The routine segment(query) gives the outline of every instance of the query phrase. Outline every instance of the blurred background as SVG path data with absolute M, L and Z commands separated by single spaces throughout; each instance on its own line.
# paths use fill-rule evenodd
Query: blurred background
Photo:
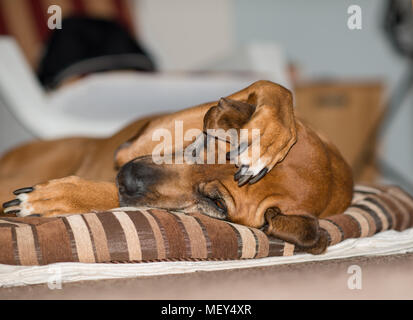
M 342 0 L 338 1 L 320 0 L 307 1 L 303 0 L 207 0 L 0 0 L 0 154 L 14 146 L 35 139 L 48 139 L 75 135 L 108 136 L 137 117 L 152 113 L 178 110 L 224 96 L 239 90 L 258 79 L 266 79 L 280 83 L 293 91 L 297 112 L 311 124 L 335 142 L 353 168 L 356 182 L 386 182 L 398 184 L 413 193 L 413 45 L 413 12 L 411 0 Z M 63 19 L 59 25 L 60 13 Z

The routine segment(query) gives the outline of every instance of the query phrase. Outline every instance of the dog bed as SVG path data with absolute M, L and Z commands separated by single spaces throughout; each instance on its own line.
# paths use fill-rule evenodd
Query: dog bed
M 197 214 L 187 215 L 162 210 L 143 208 L 119 208 L 104 212 L 90 213 L 52 218 L 31 217 L 21 218 L 0 218 L 0 263 L 10 265 L 44 265 L 60 262 L 103 263 L 114 262 L 190 261 L 207 260 L 231 260 L 298 255 L 303 251 L 289 243 L 268 237 L 260 230 L 243 226 Z M 369 237 L 386 230 L 402 231 L 413 226 L 413 198 L 396 186 L 380 187 L 356 186 L 352 204 L 344 213 L 320 220 L 320 227 L 325 229 L 329 236 L 329 246 L 333 246 L 347 239 Z

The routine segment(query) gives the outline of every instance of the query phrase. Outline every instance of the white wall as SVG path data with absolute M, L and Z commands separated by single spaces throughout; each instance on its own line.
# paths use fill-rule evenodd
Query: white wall
M 175 0 L 171 1 L 165 0 L 139 0 L 135 8 L 138 21 L 138 32 L 140 39 L 150 48 L 161 70 L 180 71 L 193 70 L 230 51 L 234 45 L 234 20 L 232 1 L 228 0 Z
M 256 1 L 240 0 L 234 0 L 235 13 L 235 26 L 237 42 L 245 43 L 254 40 L 267 40 L 279 42 L 285 49 L 291 60 L 298 62 L 308 76 L 364 77 L 377 76 L 395 80 L 405 64 L 397 58 L 384 36 L 381 28 L 384 0 L 342 0 L 338 1 L 320 0 L 307 1 L 303 0 L 260 0 Z M 347 26 L 347 9 L 352 3 L 360 6 L 362 10 L 362 30 L 349 30 Z

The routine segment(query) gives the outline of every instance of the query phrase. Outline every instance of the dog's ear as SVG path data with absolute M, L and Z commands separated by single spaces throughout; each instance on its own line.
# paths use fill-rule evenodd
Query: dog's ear
M 278 207 L 270 207 L 265 212 L 264 217 L 266 222 L 264 232 L 268 235 L 273 236 L 288 242 L 294 244 L 308 252 L 314 254 L 320 254 L 324 252 L 328 245 L 328 237 L 327 232 L 319 227 L 318 219 L 309 215 L 283 215 Z
M 216 106 L 211 107 L 205 115 L 204 118 L 204 131 L 211 129 L 221 129 L 225 130 L 234 129 L 240 129 L 244 124 L 248 122 L 254 112 L 255 112 L 256 106 L 252 104 L 246 102 L 233 100 L 226 98 L 221 98 Z

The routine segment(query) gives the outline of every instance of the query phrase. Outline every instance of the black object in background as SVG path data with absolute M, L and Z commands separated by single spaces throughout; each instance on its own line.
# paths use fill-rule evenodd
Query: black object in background
M 410 0 L 388 0 L 387 9 L 385 14 L 384 27 L 391 43 L 400 54 L 407 56 L 413 59 L 413 2 Z
M 37 74 L 42 84 L 48 88 L 53 88 L 66 79 L 70 77 L 84 75 L 90 73 L 114 70 L 122 70 L 129 69 L 148 72 L 155 71 L 155 65 L 151 58 L 142 47 L 124 27 L 115 21 L 94 18 L 73 16 L 63 19 L 62 24 L 62 29 L 57 29 L 53 31 L 46 45 L 43 57 L 40 62 Z
M 380 129 L 380 137 L 383 138 L 387 133 L 397 114 L 399 113 L 404 102 L 407 98 L 413 87 L 413 4 L 411 0 L 388 0 L 383 23 L 385 33 L 394 49 L 403 57 L 407 59 L 407 64 L 404 76 L 399 81 L 394 90 L 391 94 L 389 99 L 385 117 Z M 382 175 L 398 183 L 413 194 L 413 181 L 409 181 L 405 174 L 401 172 L 387 161 L 383 159 L 379 159 L 379 163 Z

